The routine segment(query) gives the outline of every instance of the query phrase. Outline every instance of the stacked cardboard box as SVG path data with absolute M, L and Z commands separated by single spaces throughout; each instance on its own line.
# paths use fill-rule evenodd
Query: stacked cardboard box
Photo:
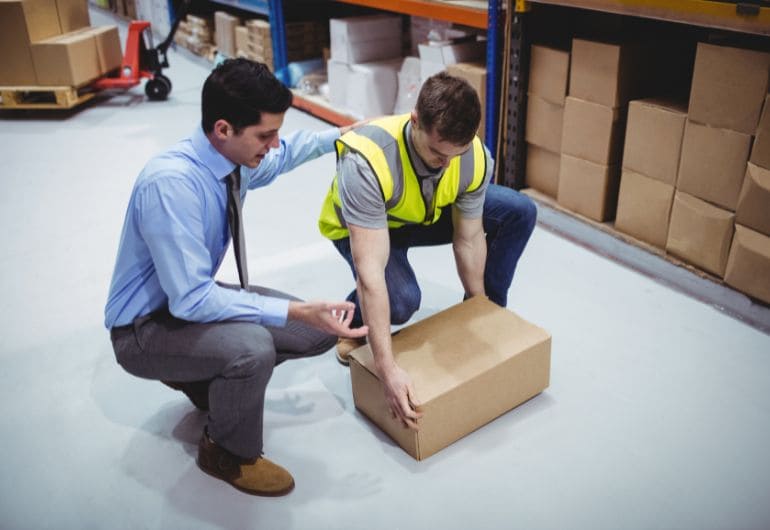
M 766 96 L 764 110 L 756 134 L 746 174 L 738 200 L 736 211 L 736 227 L 726 268 L 725 277 L 726 283 L 766 303 L 770 303 L 770 96 Z
M 0 0 L 0 50 L 3 54 L 3 59 L 0 63 L 0 86 L 81 86 L 119 67 L 122 59 L 120 41 L 116 25 L 90 28 L 86 0 Z
M 770 54 L 749 50 L 699 43 L 696 55 L 688 115 L 685 127 L 675 196 L 666 246 L 667 251 L 719 277 L 723 277 L 726 271 L 729 251 L 733 238 L 736 211 L 746 176 L 752 137 L 756 132 L 763 104 L 767 93 L 770 70 Z M 741 260 L 745 260 L 745 254 L 736 249 L 734 271 L 742 270 Z M 757 239 L 743 237 L 737 244 L 753 244 Z M 740 274 L 732 271 L 732 283 L 742 283 L 735 278 Z M 747 195 L 751 193 L 747 187 L 746 205 L 752 201 Z
M 194 53 L 206 57 L 212 55 L 214 47 L 213 35 L 214 34 L 212 21 L 206 18 L 188 14 L 185 20 L 181 21 L 175 34 L 174 41 L 178 44 L 188 49 Z
M 265 63 L 272 70 L 274 67 L 274 59 L 270 25 L 268 21 L 261 19 L 247 20 L 245 26 L 246 30 L 244 35 L 243 30 L 236 30 L 241 37 L 236 37 L 238 43 L 238 47 L 236 52 L 238 56 L 245 57 L 255 61 Z
M 607 43 L 573 38 L 569 90 L 565 105 L 557 201 L 569 209 L 597 221 L 614 219 L 619 188 L 623 141 L 628 101 L 642 89 L 645 70 L 638 45 Z
M 563 123 L 563 117 L 565 101 L 568 92 L 570 51 L 532 44 L 531 48 L 525 137 L 527 142 L 527 152 L 526 181 L 527 185 L 555 198 L 557 196 Z
M 400 16 L 380 15 L 332 19 L 329 23 L 331 54 L 327 67 L 329 90 L 329 98 L 333 106 L 357 118 L 366 118 L 393 113 L 398 89 L 398 74 L 403 62 L 401 55 L 402 47 L 402 21 Z
M 218 51 L 222 54 L 228 57 L 236 57 L 235 30 L 240 24 L 240 20 L 236 17 L 225 11 L 216 11 L 214 14 L 215 36 L 215 41 Z
M 665 248 L 679 164 L 687 110 L 685 105 L 673 101 L 649 99 L 631 101 L 629 105 L 620 188 L 615 226 L 618 230 L 660 248 Z

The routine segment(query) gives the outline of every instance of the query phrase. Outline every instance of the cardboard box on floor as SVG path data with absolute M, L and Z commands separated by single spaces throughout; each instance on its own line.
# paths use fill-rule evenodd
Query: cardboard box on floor
M 688 120 L 685 127 L 677 186 L 682 191 L 732 211 L 735 211 L 743 182 L 751 143 L 751 136 L 731 130 L 707 126 Z
M 699 43 L 697 49 L 690 96 L 689 111 L 689 119 L 696 122 L 740 132 L 750 135 L 754 134 L 768 89 L 768 77 L 770 73 L 770 54 L 757 51 Z
M 687 110 L 686 105 L 658 99 L 633 100 L 629 104 L 623 158 L 623 167 L 672 186 L 676 185 Z
M 675 190 L 674 186 L 623 168 L 621 179 L 615 223 L 615 229 L 662 249 L 665 248 L 668 233 L 669 223 Z
M 98 56 L 100 73 L 105 74 L 120 67 L 123 59 L 118 29 L 116 25 L 110 25 L 106 26 L 101 26 L 91 27 L 79 30 L 79 32 L 92 35 L 94 37 Z
M 0 63 L 0 85 L 11 86 L 38 85 L 31 50 L 31 42 L 59 35 L 61 31 L 55 0 L 0 0 L 0 52 L 2 56 Z
M 734 230 L 734 214 L 678 190 L 675 194 L 666 246 L 668 252 L 720 277 L 724 275 Z
M 560 159 L 557 200 L 560 204 L 575 212 L 600 222 L 610 220 L 615 217 L 620 181 L 620 167 L 616 165 L 609 166 L 593 162 L 562 153 Z
M 560 167 L 560 153 L 555 153 L 531 144 L 527 144 L 526 173 L 526 185 L 552 197 L 556 199 L 558 191 L 558 182 Z
M 770 304 L 770 237 L 737 224 L 732 244 L 725 274 L 725 282 L 751 296 Z
M 350 367 L 355 406 L 385 432 L 409 454 L 418 460 L 423 460 L 548 388 L 550 377 L 550 334 L 483 297 L 475 297 L 402 329 L 393 336 L 393 351 L 396 361 L 411 377 L 424 414 L 418 431 L 409 430 L 392 418 L 385 401 L 381 383 L 376 375 L 372 354 L 368 344 L 352 352 Z
M 736 222 L 770 237 L 770 170 L 748 163 L 746 175 L 736 211 Z
M 570 55 L 569 51 L 533 44 L 530 50 L 530 61 L 528 93 L 536 95 L 552 103 L 563 106 L 568 92 Z
M 753 144 L 750 161 L 754 164 L 766 169 L 770 169 L 770 94 L 765 99 L 762 115 L 756 131 L 756 135 Z

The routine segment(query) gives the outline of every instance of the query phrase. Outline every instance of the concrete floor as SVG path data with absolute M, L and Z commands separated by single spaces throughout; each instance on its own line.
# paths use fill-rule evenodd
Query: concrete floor
M 148 528 L 373 529 L 770 529 L 770 459 L 766 446 L 770 430 L 770 336 L 696 300 L 538 227 L 522 260 L 511 293 L 510 308 L 553 333 L 552 384 L 544 393 L 423 462 L 414 461 L 354 410 L 347 370 L 336 362 L 332 354 L 279 366 L 269 386 L 265 426 L 267 455 L 292 471 L 298 486 L 289 496 L 276 499 L 249 497 L 199 471 L 193 460 L 204 419 L 182 395 L 156 383 L 130 377 L 115 363 L 102 314 L 125 208 L 134 179 L 149 156 L 189 133 L 199 119 L 199 91 L 208 68 L 185 55 L 171 53 L 169 74 L 175 87 L 169 102 L 146 102 L 141 88 L 67 113 L 1 113 L 0 144 L 4 192 L 0 198 L 0 223 L 5 226 L 0 247 L 0 323 L 0 428 L 4 463 L 0 475 L 0 529 Z M 309 298 L 343 298 L 353 284 L 346 264 L 316 231 L 316 214 L 334 169 L 334 155 L 327 155 L 283 177 L 274 186 L 250 194 L 245 213 L 252 280 Z M 419 319 L 457 302 L 463 295 L 448 248 L 413 250 L 413 261 L 425 293 Z M 292 109 L 286 115 L 285 130 L 327 127 L 313 117 Z M 235 280 L 235 265 L 228 257 L 220 278 Z M 113 22 L 101 12 L 92 12 L 93 25 Z

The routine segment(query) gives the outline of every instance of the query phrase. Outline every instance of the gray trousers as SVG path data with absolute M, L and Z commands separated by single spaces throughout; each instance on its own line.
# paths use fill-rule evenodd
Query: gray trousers
M 258 325 L 254 323 L 233 321 L 197 323 L 180 320 L 171 315 L 166 308 L 136 319 L 131 325 L 111 329 L 111 338 L 117 361 L 129 373 L 142 378 L 180 382 L 209 381 L 208 435 L 219 445 L 240 457 L 253 458 L 261 455 L 263 447 L 263 420 L 265 391 L 274 367 L 285 360 L 321 354 L 333 346 L 338 338 L 299 322 L 290 321 L 282 328 Z M 264 295 L 293 300 L 300 300 L 285 293 L 264 287 L 250 286 L 248 290 Z M 237 286 L 221 285 L 236 290 Z

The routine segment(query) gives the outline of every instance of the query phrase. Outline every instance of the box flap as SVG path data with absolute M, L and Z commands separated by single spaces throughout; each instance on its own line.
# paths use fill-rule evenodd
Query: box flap
M 460 384 L 488 371 L 498 365 L 505 359 L 524 351 L 550 337 L 548 332 L 522 319 L 510 311 L 501 307 L 481 296 L 477 296 L 442 312 L 399 330 L 392 338 L 394 356 L 399 365 L 411 375 L 418 398 L 425 403 L 451 390 Z M 367 345 L 355 350 L 351 355 L 370 372 L 376 376 L 371 349 Z M 456 325 L 447 327 L 447 320 L 455 321 Z

